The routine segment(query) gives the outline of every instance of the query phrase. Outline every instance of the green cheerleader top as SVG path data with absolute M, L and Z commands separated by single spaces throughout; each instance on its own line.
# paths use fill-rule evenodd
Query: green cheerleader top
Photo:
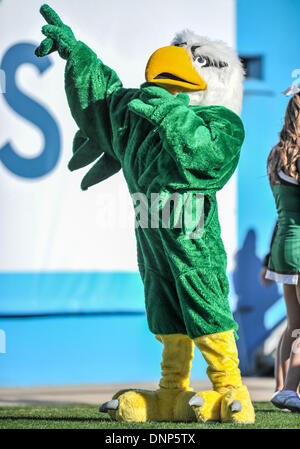
M 268 265 L 268 269 L 267 278 L 275 280 L 279 282 L 296 284 L 298 279 L 297 273 L 300 272 L 300 191 L 299 185 L 284 183 L 271 186 L 272 192 L 275 200 L 278 217 L 276 232 L 272 241 L 271 250 Z

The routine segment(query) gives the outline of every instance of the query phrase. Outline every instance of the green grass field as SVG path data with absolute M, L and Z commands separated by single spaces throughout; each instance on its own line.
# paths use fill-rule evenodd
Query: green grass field
M 98 412 L 98 407 L 93 405 L 81 405 L 47 406 L 43 405 L 39 406 L 4 406 L 0 407 L 0 429 L 179 429 L 231 429 L 235 428 L 270 429 L 300 429 L 300 414 L 282 411 L 278 410 L 268 402 L 254 402 L 256 413 L 256 423 L 252 425 L 216 424 L 184 423 L 171 423 L 165 422 L 157 423 L 153 422 L 145 423 L 120 423 L 109 420 L 108 415 Z

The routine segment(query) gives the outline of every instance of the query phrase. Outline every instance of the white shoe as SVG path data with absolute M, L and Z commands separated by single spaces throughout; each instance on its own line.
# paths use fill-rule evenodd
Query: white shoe
M 277 392 L 273 395 L 271 399 L 271 403 L 278 408 L 282 409 L 286 409 L 290 410 L 294 412 L 299 412 L 300 414 L 300 398 L 295 390 L 283 390 L 278 392 Z

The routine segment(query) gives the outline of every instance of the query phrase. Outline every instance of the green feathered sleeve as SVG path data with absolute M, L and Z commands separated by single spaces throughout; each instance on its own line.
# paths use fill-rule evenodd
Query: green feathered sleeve
M 178 166 L 183 172 L 184 177 L 192 185 L 196 185 L 198 189 L 205 190 L 221 190 L 233 174 L 237 166 L 239 160 L 241 147 L 244 139 L 244 130 L 243 125 L 239 117 L 231 111 L 223 107 L 211 106 L 209 107 L 192 107 L 188 108 L 184 111 L 180 111 L 175 109 L 160 122 L 160 132 L 165 142 L 169 152 L 176 161 Z
M 122 88 L 122 84 L 116 73 L 102 62 L 92 50 L 83 43 L 79 41 L 72 50 L 67 62 L 65 72 L 65 88 L 71 113 L 79 128 L 75 136 L 73 144 L 73 156 L 69 164 L 70 171 L 84 167 L 98 159 L 96 163 L 83 179 L 81 186 L 83 190 L 107 178 L 120 170 L 121 166 L 114 153 L 112 143 L 112 135 L 109 104 L 109 98 L 113 93 Z
M 140 99 L 132 101 L 129 106 L 131 111 L 147 119 L 157 127 L 159 133 L 165 149 L 174 161 L 183 181 L 192 187 L 203 191 L 210 190 L 220 190 L 231 177 L 237 166 L 244 137 L 244 129 L 241 119 L 233 112 L 223 106 L 188 106 L 189 100 L 186 94 L 179 94 L 176 98 L 160 87 L 146 85 Z M 178 184 L 174 188 L 180 188 Z

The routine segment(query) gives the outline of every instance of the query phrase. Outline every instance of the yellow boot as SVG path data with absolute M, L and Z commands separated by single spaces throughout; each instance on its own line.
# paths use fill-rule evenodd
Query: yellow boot
M 196 421 L 195 415 L 188 401 L 196 394 L 189 386 L 190 371 L 192 363 L 194 348 L 194 343 L 187 335 L 177 334 L 159 335 L 155 337 L 164 345 L 161 364 L 162 372 L 162 376 L 159 385 L 159 389 L 155 391 L 137 390 L 122 390 L 115 394 L 112 400 L 104 404 L 100 407 L 100 411 L 104 412 L 108 411 L 111 417 L 118 421 L 131 421 L 135 422 L 158 421 Z
M 213 385 L 214 391 L 203 392 L 199 393 L 191 399 L 190 404 L 193 408 L 198 421 L 202 422 L 211 421 L 217 421 L 239 423 L 253 423 L 255 420 L 255 415 L 252 403 L 248 392 L 247 387 L 243 386 L 239 368 L 238 354 L 233 330 L 223 332 L 199 337 L 194 340 L 195 344 L 200 350 L 208 365 L 207 373 Z

